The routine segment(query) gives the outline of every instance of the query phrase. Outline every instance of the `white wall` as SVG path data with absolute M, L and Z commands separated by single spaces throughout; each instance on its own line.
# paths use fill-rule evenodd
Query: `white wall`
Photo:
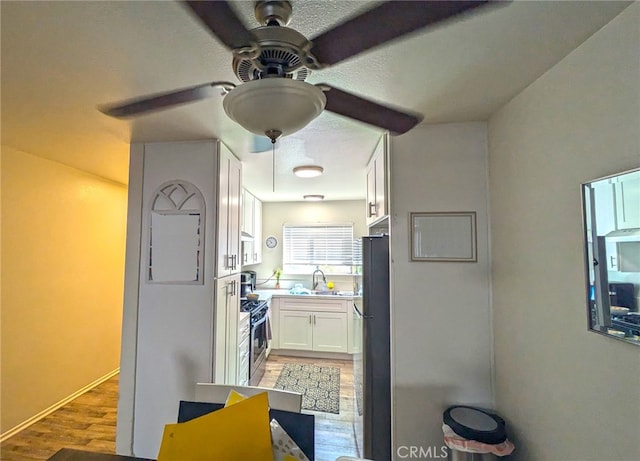
M 517 447 L 517 459 L 541 461 L 640 460 L 640 347 L 587 332 L 580 188 L 582 182 L 640 165 L 640 4 L 635 3 L 546 73 L 489 120 L 489 142 L 496 385 L 497 408 L 507 420 Z
M 367 229 L 365 219 L 365 200 L 352 200 L 350 201 L 301 202 L 263 202 L 263 237 L 262 242 L 263 260 L 262 264 L 246 266 L 247 270 L 257 271 L 258 283 L 262 282 L 271 276 L 275 268 L 282 268 L 282 227 L 284 223 L 296 224 L 313 223 L 354 223 L 354 239 L 367 234 Z M 303 282 L 307 288 L 311 288 L 311 277 L 282 273 L 281 288 L 291 288 L 295 282 Z M 332 276 L 328 277 L 335 283 L 338 290 L 351 290 L 353 286 L 352 276 Z M 264 244 L 264 240 L 269 236 L 275 236 L 279 242 L 275 249 L 269 249 Z M 275 284 L 275 279 L 265 284 L 261 288 L 273 288 Z
M 392 139 L 391 152 L 391 201 L 392 211 L 391 238 L 392 264 L 392 343 L 394 444 L 397 450 L 401 446 L 433 447 L 442 447 L 442 412 L 453 403 L 492 406 L 491 362 L 490 271 L 488 252 L 487 206 L 486 123 L 460 123 L 418 127 L 409 133 Z M 409 212 L 477 211 L 478 263 L 425 262 L 409 262 Z

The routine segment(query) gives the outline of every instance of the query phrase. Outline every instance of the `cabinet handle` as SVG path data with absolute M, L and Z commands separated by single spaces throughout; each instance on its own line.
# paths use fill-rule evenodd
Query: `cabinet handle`
M 309 314 L 309 323 L 311 326 L 312 323 L 311 314 Z
M 376 207 L 376 203 L 374 202 L 369 202 L 368 205 L 368 217 L 372 217 L 376 215 L 377 212 Z
M 314 313 L 313 315 L 313 320 L 314 326 L 316 323 L 316 317 Z
M 235 280 L 233 280 L 232 283 L 232 296 L 236 296 L 237 292 L 237 284 Z
M 245 253 L 243 258 L 243 262 L 246 263 L 248 262 L 248 253 Z
M 254 253 L 253 258 L 254 262 L 258 260 L 258 256 L 257 258 L 258 254 L 256 253 Z
M 615 264 L 616 258 L 615 256 L 610 256 L 610 263 L 611 267 L 609 268 L 615 269 L 616 267 L 616 262 Z

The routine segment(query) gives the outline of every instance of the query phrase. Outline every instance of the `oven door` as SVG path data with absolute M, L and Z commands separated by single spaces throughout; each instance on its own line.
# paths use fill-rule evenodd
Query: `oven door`
M 252 318 L 250 345 L 250 358 L 251 364 L 249 377 L 251 386 L 257 386 L 265 372 L 266 364 L 267 334 L 266 325 L 267 327 L 267 311 L 265 308 L 263 316 L 254 322 Z

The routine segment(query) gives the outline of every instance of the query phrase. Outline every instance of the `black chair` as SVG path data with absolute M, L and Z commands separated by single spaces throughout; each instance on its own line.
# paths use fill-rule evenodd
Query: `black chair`
M 269 410 L 270 419 L 276 419 L 281 426 L 305 454 L 310 461 L 314 461 L 315 449 L 315 435 L 314 431 L 315 421 L 315 416 L 311 415 L 280 410 Z M 212 412 L 224 407 L 224 404 L 199 402 L 180 401 L 179 406 L 178 423 L 185 422 Z

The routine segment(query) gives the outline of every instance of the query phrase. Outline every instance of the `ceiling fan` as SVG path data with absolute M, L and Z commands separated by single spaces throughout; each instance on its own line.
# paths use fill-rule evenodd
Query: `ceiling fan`
M 422 115 L 380 104 L 324 83 L 313 85 L 305 82 L 311 71 L 320 70 L 415 31 L 440 23 L 491 2 L 491 0 L 453 1 L 392 1 L 384 2 L 310 39 L 287 26 L 292 13 L 291 2 L 284 0 L 255 1 L 255 16 L 261 26 L 248 31 L 228 1 L 183 1 L 185 5 L 233 55 L 232 68 L 242 84 L 218 81 L 130 100 L 112 106 L 100 107 L 101 112 L 114 117 L 129 117 L 211 97 L 219 89 L 224 96 L 223 105 L 228 116 L 251 132 L 269 137 L 273 143 L 281 135 L 289 134 L 304 127 L 324 110 L 336 113 L 389 131 L 393 134 L 403 134 L 422 121 Z

